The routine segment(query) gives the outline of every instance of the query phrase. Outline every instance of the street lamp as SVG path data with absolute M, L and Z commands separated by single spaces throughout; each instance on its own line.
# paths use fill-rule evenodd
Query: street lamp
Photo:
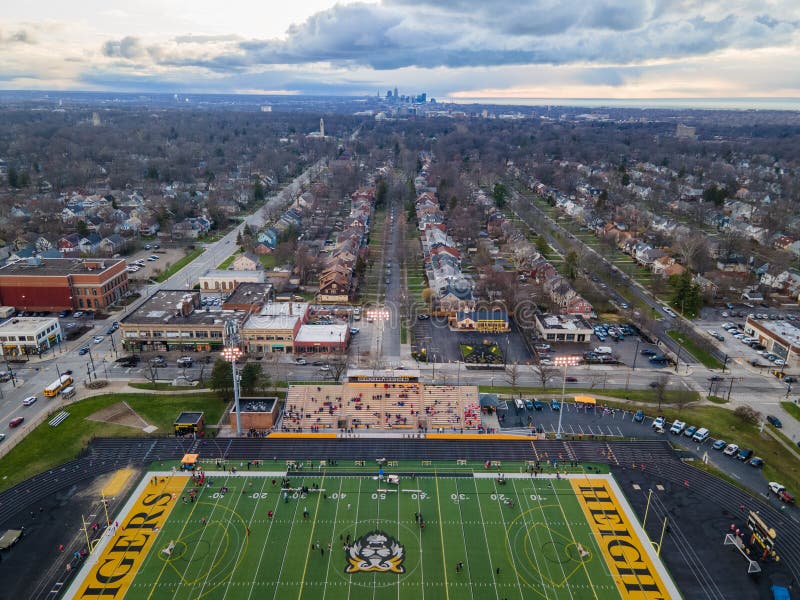
M 559 411 L 558 429 L 557 430 L 556 439 L 560 440 L 562 436 L 562 417 L 564 410 L 565 387 L 566 383 L 567 369 L 570 366 L 575 366 L 579 364 L 580 358 L 579 356 L 569 355 L 564 356 L 557 356 L 554 360 L 555 367 L 563 367 L 563 374 L 562 389 L 561 404 Z
M 236 415 L 237 435 L 241 436 L 242 432 L 241 427 L 240 408 L 239 399 L 240 401 L 239 390 L 238 375 L 236 367 L 236 362 L 242 355 L 242 350 L 237 346 L 227 346 L 222 350 L 222 355 L 225 360 L 231 363 L 232 367 L 232 371 L 234 391 L 234 398 Z

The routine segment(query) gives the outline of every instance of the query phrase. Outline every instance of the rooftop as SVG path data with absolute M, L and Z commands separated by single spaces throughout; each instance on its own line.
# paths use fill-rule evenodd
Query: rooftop
M 272 412 L 277 401 L 277 397 L 240 397 L 240 408 L 242 413 L 255 413 L 259 412 L 264 413 L 268 413 Z M 235 407 L 230 411 L 235 413 Z
M 229 280 L 233 279 L 242 282 L 249 282 L 262 283 L 266 282 L 266 276 L 264 271 L 242 271 L 223 269 L 209 269 L 202 274 L 200 278 L 205 278 Z
M 159 290 L 149 298 L 137 309 L 121 320 L 123 325 L 142 325 L 151 324 L 166 325 L 170 324 L 215 325 L 221 326 L 227 318 L 237 315 L 242 315 L 243 312 L 223 311 L 218 307 L 212 307 L 200 308 L 200 296 L 198 292 L 191 290 Z
M 176 418 L 175 424 L 194 424 L 203 418 L 203 412 L 183 412 Z
M 295 342 L 313 343 L 317 342 L 321 343 L 330 342 L 342 342 L 347 340 L 349 326 L 344 324 L 318 325 L 304 324 L 300 328 L 295 338 Z
M 567 331 L 574 331 L 580 329 L 592 329 L 591 325 L 582 317 L 578 316 L 543 314 L 537 314 L 536 318 L 544 329 L 559 329 Z
M 0 268 L 0 275 L 15 275 L 43 277 L 50 276 L 62 276 L 78 274 L 99 274 L 110 269 L 120 263 L 125 263 L 120 259 L 92 259 L 70 258 L 46 258 L 37 257 L 10 263 Z
M 233 293 L 225 300 L 225 304 L 234 305 L 248 304 L 253 305 L 259 305 L 263 304 L 270 298 L 273 287 L 271 283 L 262 283 L 246 282 L 238 284 Z
M 748 318 L 748 322 L 756 324 L 763 329 L 778 336 L 796 348 L 800 348 L 800 328 L 785 321 L 771 321 L 752 319 Z
M 0 332 L 6 334 L 21 333 L 28 332 L 57 323 L 58 319 L 54 317 L 19 317 L 10 319 L 0 324 Z

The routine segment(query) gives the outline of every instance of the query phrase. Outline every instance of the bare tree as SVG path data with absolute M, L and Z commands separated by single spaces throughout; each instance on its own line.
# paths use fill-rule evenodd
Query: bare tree
M 506 380 L 511 387 L 514 394 L 516 394 L 518 387 L 520 375 L 521 375 L 519 366 L 517 362 L 506 364 L 505 375 Z
M 658 402 L 658 410 L 660 411 L 662 407 L 662 403 L 666 400 L 666 394 L 669 383 L 669 373 L 661 373 L 651 385 L 655 392 L 656 398 Z

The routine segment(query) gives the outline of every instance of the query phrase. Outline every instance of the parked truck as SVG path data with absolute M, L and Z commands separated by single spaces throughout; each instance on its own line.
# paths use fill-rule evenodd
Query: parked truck
M 15 308 L 10 306 L 0 306 L 0 318 L 4 318 L 2 319 L 8 318 L 14 315 L 15 313 Z

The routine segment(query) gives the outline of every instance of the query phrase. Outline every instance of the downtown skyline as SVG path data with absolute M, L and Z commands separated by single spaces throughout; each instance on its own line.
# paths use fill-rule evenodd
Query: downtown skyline
M 800 7 L 790 2 L 692 2 L 680 0 L 602 0 L 589 4 L 545 0 L 483 3 L 470 0 L 436 3 L 425 0 L 385 0 L 375 3 L 316 0 L 295 5 L 233 1 L 224 7 L 201 0 L 186 12 L 175 2 L 144 1 L 135 5 L 91 0 L 74 5 L 37 0 L 7 7 L 0 19 L 0 88 L 8 90 L 65 90 L 197 93 L 375 95 L 397 86 L 405 93 L 428 92 L 429 97 L 444 99 L 609 98 L 616 99 L 685 98 L 800 98 L 800 74 L 796 67 L 800 53 Z

